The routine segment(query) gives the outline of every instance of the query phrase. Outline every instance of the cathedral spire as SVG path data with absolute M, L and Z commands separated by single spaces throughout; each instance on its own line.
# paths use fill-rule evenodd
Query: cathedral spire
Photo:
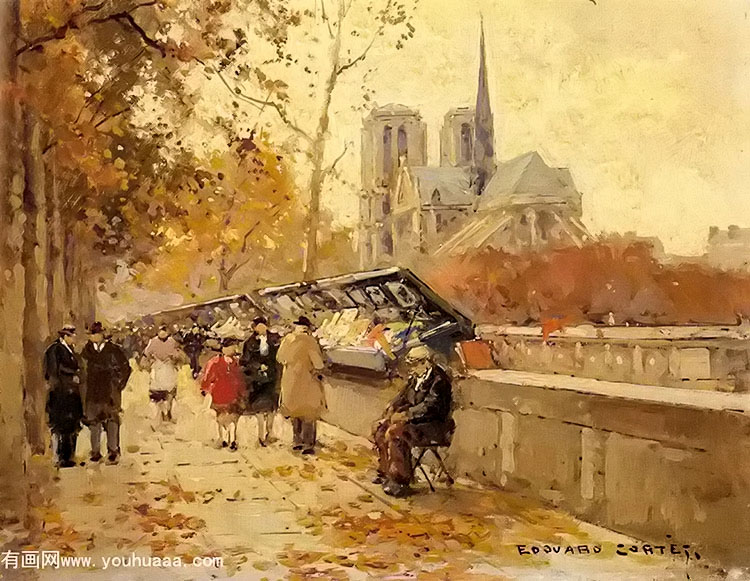
M 477 193 L 481 194 L 485 186 L 495 171 L 494 146 L 494 126 L 489 93 L 487 64 L 486 59 L 485 38 L 483 18 L 481 18 L 480 53 L 478 88 L 475 115 L 475 134 L 474 163 L 477 174 Z

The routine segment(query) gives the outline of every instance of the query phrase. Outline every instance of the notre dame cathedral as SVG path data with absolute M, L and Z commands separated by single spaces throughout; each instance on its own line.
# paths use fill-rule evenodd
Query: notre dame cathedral
M 490 103 L 484 33 L 482 28 L 480 43 L 479 75 L 476 106 L 451 109 L 445 116 L 440 138 L 440 166 L 429 166 L 427 158 L 427 129 L 418 112 L 405 106 L 393 104 L 377 108 L 365 119 L 362 137 L 362 188 L 359 241 L 362 268 L 370 268 L 413 260 L 416 253 L 451 256 L 489 247 L 515 252 L 547 245 L 580 245 L 590 236 L 581 221 L 581 197 L 567 168 L 550 168 L 537 152 L 530 152 L 500 164 L 495 159 L 493 114 Z

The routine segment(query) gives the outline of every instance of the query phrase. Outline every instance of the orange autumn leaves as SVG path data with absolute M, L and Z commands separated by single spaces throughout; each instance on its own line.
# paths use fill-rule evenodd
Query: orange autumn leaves
M 253 137 L 236 141 L 226 152 L 216 153 L 206 160 L 194 159 L 195 171 L 168 187 L 157 184 L 151 191 L 152 198 L 172 206 L 173 216 L 156 221 L 154 228 L 163 241 L 152 262 L 153 268 L 144 271 L 139 280 L 147 286 L 199 292 L 200 288 L 212 287 L 226 290 L 237 274 L 247 270 L 255 272 L 261 269 L 268 273 L 283 267 L 297 258 L 294 248 L 301 225 L 301 214 L 295 200 L 293 178 L 283 158 L 274 151 L 270 143 Z
M 663 265 L 654 258 L 651 247 L 645 243 L 612 237 L 580 248 L 574 247 L 513 255 L 490 248 L 434 267 L 428 278 L 438 292 L 470 311 L 478 322 L 523 324 L 544 323 L 548 326 L 576 324 L 583 322 L 608 323 L 612 312 L 615 324 L 735 324 L 739 315 L 750 316 L 750 274 L 737 272 L 722 272 L 697 264 Z
M 81 82 L 87 63 L 86 50 L 74 37 L 65 40 L 52 43 L 42 52 L 38 51 L 25 55 L 23 60 L 26 72 L 21 78 L 23 99 L 31 114 L 43 121 L 47 129 L 44 146 L 47 155 L 52 155 L 60 168 L 85 176 L 85 184 L 94 190 L 117 189 L 128 176 L 123 166 L 118 167 L 115 157 L 105 155 L 112 145 L 114 133 L 118 131 L 116 118 L 105 129 L 98 123 L 105 121 L 109 110 L 122 104 L 107 104 L 87 91 L 87 84 Z
M 213 152 L 195 151 L 176 137 L 179 123 L 187 123 L 193 114 L 194 96 L 181 83 L 209 48 L 199 33 L 216 34 L 211 23 L 224 9 L 217 3 L 194 3 L 197 24 L 185 25 L 185 35 L 178 47 L 162 33 L 180 16 L 171 3 L 123 0 L 98 4 L 70 1 L 26 0 L 23 4 L 23 45 L 20 52 L 21 65 L 20 90 L 26 113 L 43 125 L 42 153 L 47 168 L 54 168 L 66 215 L 63 219 L 85 239 L 85 246 L 98 251 L 91 255 L 102 274 L 118 259 L 137 266 L 141 274 L 159 262 L 152 281 L 157 288 L 182 286 L 191 273 L 205 267 L 204 279 L 216 279 L 224 288 L 240 268 L 264 261 L 281 244 L 276 233 L 283 230 L 299 234 L 300 220 L 296 217 L 292 195 L 293 183 L 287 166 L 269 140 L 237 137 L 243 128 L 214 119 L 212 132 L 226 138 L 226 145 Z M 143 94 L 157 94 L 173 117 L 143 115 Z

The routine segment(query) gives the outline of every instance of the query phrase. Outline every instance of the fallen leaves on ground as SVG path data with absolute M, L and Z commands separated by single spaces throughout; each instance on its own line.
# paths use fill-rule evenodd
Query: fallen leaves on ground
M 194 531 L 202 529 L 206 526 L 204 520 L 194 516 L 187 516 L 181 513 L 172 513 L 169 509 L 153 508 L 146 504 L 142 504 L 132 508 L 142 517 L 139 523 L 142 530 L 146 532 L 153 532 L 159 528 L 169 530 L 180 530 L 189 529 Z
M 336 440 L 326 445 L 317 455 L 319 459 L 336 467 L 345 467 L 351 471 L 358 472 L 374 469 L 375 465 L 375 459 L 374 454 L 371 448 L 358 444 L 349 447 L 345 442 Z
M 161 480 L 153 486 L 159 486 L 166 489 L 164 493 L 155 495 L 155 500 L 164 500 L 171 504 L 178 502 L 182 502 L 191 503 L 196 502 L 196 494 L 192 491 L 186 491 L 180 484 L 176 477 L 172 476 L 169 480 Z

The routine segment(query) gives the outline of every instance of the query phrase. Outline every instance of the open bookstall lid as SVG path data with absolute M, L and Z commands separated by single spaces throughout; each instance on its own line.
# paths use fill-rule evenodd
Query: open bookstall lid
M 197 303 L 193 303 L 162 310 L 141 317 L 133 322 L 140 327 L 144 327 L 162 324 L 183 326 L 189 326 L 196 323 L 206 328 L 212 328 L 224 325 L 228 322 L 236 321 L 236 327 L 249 327 L 251 319 L 259 313 L 251 299 L 246 294 L 238 294 Z
M 412 344 L 422 342 L 442 351 L 455 341 L 473 338 L 473 323 L 434 291 L 411 271 L 402 267 L 348 274 L 306 282 L 301 282 L 254 291 L 249 295 L 258 308 L 283 324 L 289 324 L 301 316 L 306 316 L 313 322 L 329 346 L 346 347 L 348 341 L 358 337 L 357 329 L 364 330 L 376 320 L 392 329 L 399 329 L 398 340 L 394 345 L 396 351 L 402 352 Z M 347 329 L 343 334 L 339 331 L 343 326 Z

